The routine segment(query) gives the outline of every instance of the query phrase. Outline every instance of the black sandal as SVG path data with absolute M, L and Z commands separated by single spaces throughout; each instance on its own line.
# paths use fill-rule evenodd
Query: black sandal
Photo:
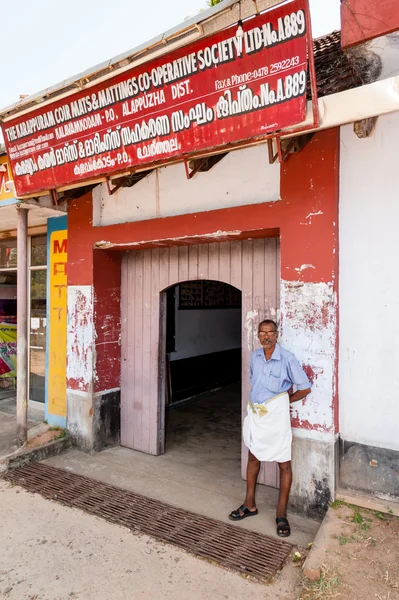
M 258 514 L 258 510 L 256 509 L 255 511 L 251 511 L 246 507 L 243 505 L 236 510 L 231 512 L 229 516 L 229 519 L 233 521 L 239 521 L 246 518 L 247 517 L 254 516 Z M 240 514 L 240 510 L 242 513 L 244 514 Z
M 284 538 L 289 537 L 291 533 L 290 526 L 288 521 L 287 518 L 276 518 L 277 530 L 277 535 Z

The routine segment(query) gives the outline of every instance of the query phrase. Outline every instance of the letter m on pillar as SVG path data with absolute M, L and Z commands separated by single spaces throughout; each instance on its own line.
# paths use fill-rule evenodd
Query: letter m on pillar
M 58 254 L 67 253 L 67 239 L 62 239 L 64 240 L 54 240 L 53 245 L 53 252 L 54 254 Z

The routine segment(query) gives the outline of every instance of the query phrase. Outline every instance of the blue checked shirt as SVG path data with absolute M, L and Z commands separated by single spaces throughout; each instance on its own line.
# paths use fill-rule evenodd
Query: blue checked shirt
M 267 362 L 263 348 L 257 349 L 252 353 L 250 361 L 250 379 L 252 388 L 250 395 L 251 403 L 256 403 L 260 404 L 283 392 L 287 392 L 294 384 L 297 390 L 303 390 L 311 388 L 311 383 L 295 357 L 292 353 L 276 345 L 271 358 Z

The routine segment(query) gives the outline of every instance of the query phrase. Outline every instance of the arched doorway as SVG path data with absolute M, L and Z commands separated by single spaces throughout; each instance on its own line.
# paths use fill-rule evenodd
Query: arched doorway
M 160 367 L 165 373 L 165 384 L 162 389 L 166 414 L 165 425 L 165 452 L 177 462 L 185 456 L 195 456 L 196 464 L 201 464 L 202 468 L 211 470 L 215 464 L 236 479 L 240 477 L 241 443 L 241 384 L 242 304 L 241 291 L 226 283 L 213 280 L 192 280 L 172 286 L 162 293 L 162 302 L 166 302 L 166 319 L 165 336 L 162 342 L 165 350 L 164 358 L 165 364 Z
M 121 445 L 149 454 L 157 455 L 163 453 L 165 448 L 166 346 L 167 303 L 166 290 L 172 286 L 189 281 L 208 280 L 230 285 L 242 292 L 241 325 L 242 368 L 242 390 L 241 415 L 246 414 L 250 388 L 249 373 L 249 361 L 250 355 L 257 343 L 257 324 L 265 317 L 276 317 L 278 307 L 279 271 L 278 242 L 277 238 L 269 238 L 184 246 L 178 246 L 137 251 L 125 254 L 122 259 L 122 282 L 121 311 L 122 321 L 121 352 Z M 260 476 L 260 483 L 277 486 L 276 468 L 269 464 L 264 467 Z M 246 469 L 247 451 L 242 448 L 242 473 Z

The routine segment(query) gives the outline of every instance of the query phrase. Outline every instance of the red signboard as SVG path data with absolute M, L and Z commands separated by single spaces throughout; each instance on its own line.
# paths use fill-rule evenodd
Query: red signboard
M 237 35 L 237 24 L 142 66 L 126 72 L 95 86 L 16 118 L 2 125 L 17 193 L 22 196 L 45 190 L 53 189 L 102 176 L 164 162 L 250 140 L 299 123 L 306 119 L 307 39 L 306 0 L 294 0 L 289 3 L 245 21 L 243 35 Z

